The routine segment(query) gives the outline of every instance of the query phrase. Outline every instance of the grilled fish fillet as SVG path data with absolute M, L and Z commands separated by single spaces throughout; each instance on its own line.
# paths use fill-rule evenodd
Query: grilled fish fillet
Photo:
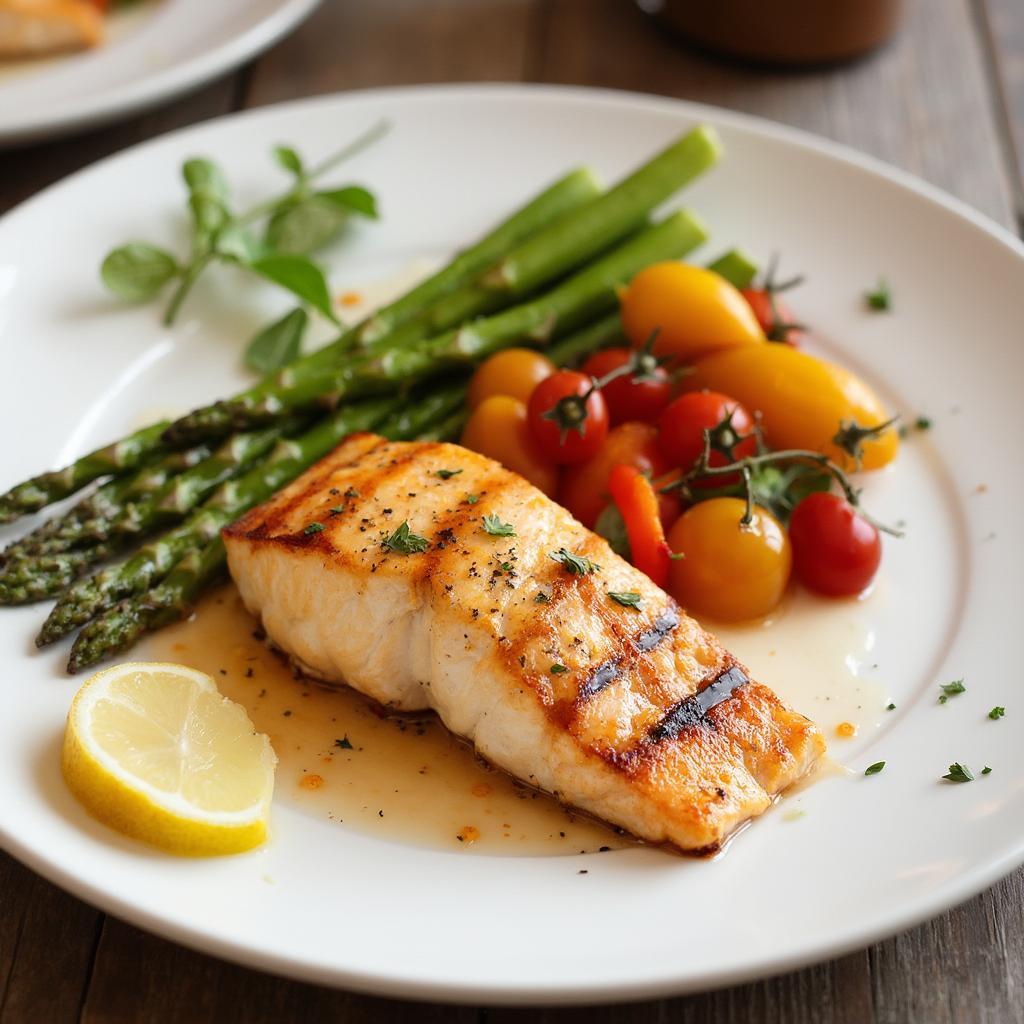
M 395 711 L 435 710 L 450 730 L 472 742 L 482 757 L 526 782 L 651 842 L 668 842 L 685 851 L 714 851 L 741 823 L 762 812 L 824 752 L 824 742 L 815 724 L 785 706 L 770 689 L 749 679 L 745 669 L 660 589 L 537 489 L 491 460 L 453 444 L 394 443 L 370 434 L 353 435 L 294 483 L 224 531 L 230 570 L 248 609 L 260 617 L 268 636 L 314 678 L 348 684 Z M 426 550 L 406 553 L 384 544 L 403 523 L 430 543 Z M 601 569 L 580 575 L 550 555 L 561 550 L 593 560 Z M 515 536 L 493 535 L 484 528 L 485 515 L 514 528 Z M 640 608 L 625 607 L 608 593 L 639 593 Z

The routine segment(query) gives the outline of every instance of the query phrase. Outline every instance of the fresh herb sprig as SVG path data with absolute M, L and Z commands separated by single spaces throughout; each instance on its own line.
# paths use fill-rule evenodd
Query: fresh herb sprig
M 801 449 L 767 450 L 759 428 L 754 427 L 759 450 L 752 456 L 736 457 L 736 447 L 743 440 L 732 425 L 732 410 L 715 427 L 704 430 L 704 448 L 700 457 L 690 470 L 677 479 L 660 487 L 662 492 L 678 490 L 688 504 L 723 496 L 738 496 L 745 500 L 746 508 L 740 524 L 750 526 L 755 504 L 765 507 L 784 521 L 803 497 L 814 491 L 829 491 L 833 482 L 837 483 L 849 504 L 878 529 L 896 537 L 904 536 L 902 531 L 874 520 L 860 505 L 860 493 L 844 470 L 828 456 L 818 451 Z M 834 440 L 857 461 L 863 440 L 891 427 L 891 421 L 873 428 L 860 427 L 854 420 L 843 424 Z M 710 464 L 713 452 L 723 456 L 726 462 L 720 466 Z M 723 479 L 723 486 L 718 488 L 694 486 Z
M 392 551 L 403 554 L 412 554 L 424 552 L 430 546 L 427 538 L 412 532 L 407 521 L 403 521 L 400 525 L 388 538 L 383 541 L 383 546 Z
M 191 220 L 190 255 L 182 260 L 166 250 L 145 242 L 130 242 L 109 252 L 101 265 L 101 278 L 109 290 L 126 301 L 141 302 L 155 298 L 171 281 L 177 283 L 164 315 L 165 324 L 173 323 L 190 291 L 208 266 L 216 262 L 241 267 L 293 294 L 302 303 L 301 308 L 259 332 L 250 345 L 246 362 L 260 373 L 279 368 L 297 355 L 306 323 L 305 308 L 312 308 L 332 322 L 337 322 L 324 272 L 308 255 L 335 239 L 352 215 L 376 219 L 376 198 L 359 185 L 324 189 L 316 186 L 320 178 L 382 137 L 390 126 L 382 122 L 319 164 L 308 167 L 296 151 L 288 146 L 274 147 L 274 160 L 293 177 L 290 188 L 240 214 L 233 211 L 227 179 L 219 165 L 206 158 L 187 159 L 182 168 Z
M 572 574 L 582 577 L 600 571 L 601 567 L 586 556 L 574 554 L 563 547 L 548 554 L 552 559 L 561 564 Z

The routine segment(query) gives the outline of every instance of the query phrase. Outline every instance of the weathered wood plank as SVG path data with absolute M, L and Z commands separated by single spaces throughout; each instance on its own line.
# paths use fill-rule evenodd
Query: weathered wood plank
M 516 80 L 522 77 L 531 38 L 531 0 L 433 0 L 427 5 L 418 0 L 378 0 L 372 3 L 325 3 L 309 21 L 256 65 L 246 100 L 250 106 L 332 91 L 386 85 L 455 81 Z
M 142 932 L 115 919 L 106 919 L 81 1020 L 85 1024 L 164 1024 L 241 1021 L 247 1024 L 280 1024 L 311 1021 L 343 1021 L 347 1024 L 442 1024 L 475 1024 L 477 1010 L 370 998 L 285 980 L 206 957 Z
M 96 910 L 73 898 L 0 854 L 0 966 L 0 1024 L 20 1024 L 31 1021 L 63 1022 L 77 1020 L 92 965 L 96 938 L 102 917 Z M 8 949 L 12 928 L 14 932 L 14 946 Z
M 984 42 L 990 54 L 995 85 L 1007 137 L 1007 154 L 1014 180 L 1016 207 L 1019 229 L 1024 234 L 1024 5 L 1018 0 L 979 0 L 979 15 Z
M 910 15 L 900 34 L 888 46 L 857 64 L 824 72 L 766 72 L 719 61 L 695 51 L 665 32 L 630 4 L 616 0 L 548 0 L 546 18 L 547 28 L 541 60 L 531 70 L 542 81 L 618 87 L 702 101 L 759 114 L 814 131 L 896 164 L 948 190 L 1006 226 L 1013 222 L 1008 181 L 984 63 L 985 56 L 970 9 L 970 0 L 936 0 L 908 5 Z

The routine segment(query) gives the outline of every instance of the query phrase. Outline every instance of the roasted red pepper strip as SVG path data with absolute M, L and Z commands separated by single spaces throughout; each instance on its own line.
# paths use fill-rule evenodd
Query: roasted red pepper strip
M 666 541 L 659 514 L 659 507 L 657 495 L 651 483 L 641 472 L 631 465 L 619 464 L 613 469 L 608 481 L 609 492 L 624 521 L 630 548 L 633 565 L 647 575 L 660 587 L 667 586 L 671 552 Z

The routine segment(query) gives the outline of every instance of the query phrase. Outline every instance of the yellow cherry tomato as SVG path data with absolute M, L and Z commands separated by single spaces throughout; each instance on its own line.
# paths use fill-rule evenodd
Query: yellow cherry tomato
M 711 499 L 692 506 L 677 521 L 667 537 L 671 551 L 684 556 L 671 562 L 669 589 L 673 597 L 692 614 L 729 622 L 758 618 L 770 612 L 782 598 L 790 577 L 792 558 L 789 540 L 781 524 L 765 510 L 755 505 L 752 523 L 745 527 L 741 522 L 746 506 L 742 499 L 728 497 Z
M 682 382 L 685 390 L 697 390 L 705 388 L 726 393 L 753 413 L 760 412 L 766 441 L 774 449 L 803 448 L 825 453 L 847 469 L 853 466 L 852 460 L 832 442 L 843 421 L 855 421 L 861 426 L 877 426 L 891 417 L 869 386 L 849 370 L 784 344 L 768 344 L 718 353 L 702 358 Z M 863 442 L 862 469 L 874 469 L 885 465 L 895 457 L 899 444 L 897 430 L 889 428 L 877 438 Z
M 622 321 L 626 335 L 635 347 L 643 346 L 656 328 L 658 333 L 653 352 L 660 356 L 673 357 L 684 364 L 706 353 L 763 343 L 765 338 L 757 319 L 747 301 L 735 287 L 714 271 L 676 261 L 668 261 L 649 266 L 638 273 L 620 295 Z
M 464 446 L 496 460 L 508 469 L 521 475 L 551 498 L 555 496 L 559 480 L 558 468 L 540 452 L 529 430 L 525 403 L 516 398 L 505 395 L 493 395 L 484 399 L 470 415 L 463 430 L 460 443 Z
M 474 409 L 485 399 L 493 395 L 506 395 L 514 397 L 525 403 L 537 384 L 555 372 L 556 367 L 553 362 L 540 352 L 525 348 L 510 348 L 498 352 L 481 363 L 470 380 L 467 399 L 469 408 Z

